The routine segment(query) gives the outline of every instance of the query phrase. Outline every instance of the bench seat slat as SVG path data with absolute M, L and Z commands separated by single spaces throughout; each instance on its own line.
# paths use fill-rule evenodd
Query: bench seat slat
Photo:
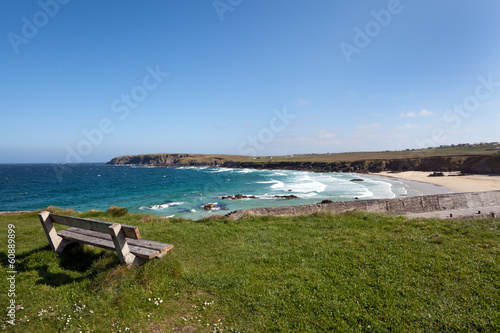
M 53 223 L 61 224 L 66 226 L 75 227 L 83 229 L 96 231 L 108 234 L 109 233 L 108 229 L 113 223 L 103 221 L 88 219 L 72 217 L 62 215 L 54 214 L 50 214 Z M 140 239 L 141 237 L 137 226 L 121 225 L 123 231 L 126 238 L 135 239 Z
M 110 239 L 106 239 L 99 237 L 95 237 L 92 235 L 87 235 L 69 230 L 74 228 L 64 230 L 60 231 L 56 234 L 65 239 L 70 241 L 74 241 L 87 244 L 96 246 L 112 250 L 116 250 L 113 242 L 110 235 L 106 235 Z M 129 245 L 130 252 L 138 257 L 146 259 L 151 259 L 161 254 L 161 251 L 141 247 L 130 244 Z
M 158 251 L 161 253 L 163 253 L 173 248 L 172 244 L 163 243 L 144 239 L 130 239 L 126 238 L 127 242 L 130 246 L 136 246 L 150 249 Z M 103 239 L 108 240 L 112 240 L 110 235 L 94 231 L 81 229 L 77 228 L 69 228 L 68 231 L 94 237 Z

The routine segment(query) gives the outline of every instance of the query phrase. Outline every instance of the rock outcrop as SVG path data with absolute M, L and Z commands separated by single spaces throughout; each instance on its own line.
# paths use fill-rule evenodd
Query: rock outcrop
M 213 209 L 215 205 L 215 203 L 207 203 L 209 204 L 205 204 L 203 207 L 204 210 L 209 211 Z
M 288 200 L 297 199 L 298 199 L 298 197 L 294 195 L 275 195 L 275 198 Z
M 225 199 L 235 200 L 250 199 L 255 199 L 259 198 L 253 195 L 249 196 L 238 194 L 235 195 L 223 196 L 220 198 Z
M 144 154 L 142 155 L 127 155 L 114 158 L 105 164 L 110 165 L 129 165 L 152 166 L 174 167 L 185 166 L 202 166 L 219 167 L 224 163 L 225 159 L 218 157 L 212 157 L 209 155 L 183 154 Z
M 292 161 L 270 162 L 255 162 L 249 161 L 241 162 L 218 156 L 189 154 L 146 154 L 144 155 L 123 156 L 114 158 L 106 164 L 111 165 L 131 165 L 177 167 L 182 166 L 201 166 L 235 168 L 244 168 L 276 170 L 294 170 L 318 172 L 342 172 L 375 173 L 385 171 L 425 171 L 434 172 L 461 171 L 462 173 L 481 174 L 500 174 L 500 154 L 484 155 L 408 158 L 388 160 L 364 160 L 348 162 L 312 162 Z

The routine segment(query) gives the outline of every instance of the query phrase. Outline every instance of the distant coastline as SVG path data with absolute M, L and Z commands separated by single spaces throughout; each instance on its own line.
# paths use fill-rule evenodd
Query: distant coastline
M 168 167 L 182 167 L 197 166 L 233 168 L 243 168 L 263 170 L 289 170 L 319 172 L 345 172 L 370 173 L 412 171 L 424 171 L 428 172 L 439 171 L 446 172 L 457 171 L 468 174 L 500 174 L 500 154 L 464 155 L 413 157 L 401 151 L 401 158 L 382 159 L 372 153 L 369 159 L 349 160 L 344 161 L 317 157 L 321 155 L 312 156 L 309 160 L 290 157 L 282 157 L 262 159 L 258 157 L 231 155 L 191 154 L 153 154 L 131 155 L 116 157 L 105 164 L 109 165 L 126 165 Z M 362 152 L 355 155 L 362 158 Z

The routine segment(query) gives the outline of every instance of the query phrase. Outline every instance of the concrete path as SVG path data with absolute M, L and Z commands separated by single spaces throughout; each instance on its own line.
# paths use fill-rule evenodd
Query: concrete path
M 434 218 L 445 219 L 464 218 L 468 218 L 472 217 L 476 218 L 485 217 L 500 217 L 500 206 L 492 206 L 488 207 L 467 208 L 455 210 L 437 211 L 433 212 L 415 213 L 404 214 L 411 218 Z

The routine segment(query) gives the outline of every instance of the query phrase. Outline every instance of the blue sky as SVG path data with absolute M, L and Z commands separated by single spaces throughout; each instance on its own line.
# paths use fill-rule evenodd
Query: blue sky
M 405 149 L 465 142 L 500 141 L 500 2 L 495 0 L 471 1 L 390 0 L 386 1 L 275 1 L 271 0 L 139 1 L 56 0 L 24 1 L 8 0 L 0 4 L 0 113 L 0 163 L 29 162 L 101 162 L 119 155 L 147 153 L 215 153 L 264 155 Z

